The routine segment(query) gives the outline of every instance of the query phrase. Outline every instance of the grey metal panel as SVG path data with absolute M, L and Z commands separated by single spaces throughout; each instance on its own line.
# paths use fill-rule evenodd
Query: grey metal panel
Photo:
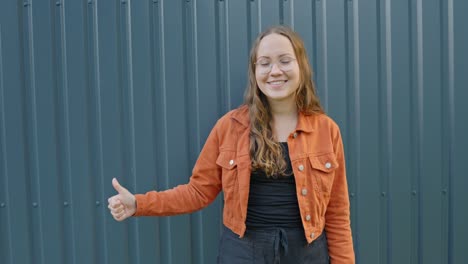
M 34 253 L 33 258 L 40 263 L 56 262 L 63 261 L 62 254 L 56 254 L 55 250 L 62 251 L 61 234 L 61 207 L 66 203 L 62 200 L 60 192 L 50 191 L 61 189 L 57 166 L 57 141 L 56 118 L 50 118 L 57 114 L 55 93 L 56 89 L 54 81 L 55 73 L 54 66 L 54 46 L 52 46 L 54 10 L 48 5 L 37 5 L 32 3 L 23 11 L 28 12 L 26 29 L 29 48 L 28 55 L 24 65 L 29 64 L 27 75 L 30 80 L 26 90 L 27 118 L 29 150 L 27 154 L 30 171 L 30 186 L 31 198 L 33 202 L 32 219 L 34 237 L 33 242 Z
M 5 105 L 4 95 L 5 91 L 3 77 L 3 60 L 2 37 L 2 29 L 0 24 L 0 108 L 0 154 L 0 168 L 2 168 L 1 174 L 4 177 L 0 177 L 0 185 L 4 189 L 0 193 L 0 209 L 2 210 L 0 220 L 0 231 L 2 235 L 0 239 L 0 258 L 6 261 L 10 261 L 11 255 L 11 248 L 10 243 L 11 239 L 10 224 L 10 219 L 8 219 L 8 214 L 6 214 L 7 197 L 8 185 L 8 179 L 6 176 L 8 171 L 6 167 L 7 162 L 6 160 L 7 156 L 5 142 L 6 137 L 5 124 L 5 112 L 4 103 Z
M 132 175 L 132 179 L 134 186 L 134 190 L 147 188 L 153 185 L 155 179 L 150 175 L 157 175 L 155 165 L 154 131 L 153 122 L 148 122 L 154 119 L 153 109 L 154 93 L 151 88 L 154 84 L 152 82 L 152 57 L 147 55 L 153 52 L 150 40 L 152 36 L 151 16 L 153 4 L 141 1 L 130 6 L 130 22 L 132 27 L 139 28 L 140 30 L 131 31 L 132 59 L 133 107 L 134 128 L 133 132 L 134 148 L 134 161 L 135 170 Z M 158 236 L 156 228 L 155 222 L 150 219 L 143 219 L 145 220 L 133 223 L 136 227 L 134 230 L 137 235 L 133 239 L 132 244 L 138 245 L 133 252 L 132 258 L 138 263 L 145 263 L 141 261 L 147 259 L 155 262 L 159 253 L 155 250 L 155 245 L 150 243 L 142 243 L 139 241 L 151 241 Z M 145 174 L 149 177 L 135 177 L 141 173 Z
M 463 263 L 468 257 L 468 252 L 466 249 L 466 238 L 468 235 L 468 227 L 466 224 L 468 220 L 468 213 L 463 209 L 468 200 L 468 193 L 466 189 L 468 185 L 468 177 L 465 176 L 468 169 L 468 159 L 466 153 L 468 146 L 468 124 L 467 120 L 468 106 L 466 102 L 468 95 L 467 82 L 468 84 L 468 52 L 465 50 L 468 45 L 468 27 L 466 27 L 466 12 L 468 9 L 468 2 L 464 1 L 448 1 L 447 19 L 448 23 L 448 43 L 447 66 L 448 74 L 447 83 L 449 88 L 452 92 L 449 100 L 450 114 L 450 126 L 452 130 L 450 133 L 450 146 L 448 155 L 450 155 L 450 179 L 449 183 L 450 205 L 449 213 L 450 218 L 449 223 L 450 227 L 449 232 L 450 236 L 449 245 L 449 257 L 450 263 Z
M 359 263 L 379 263 L 380 259 L 382 238 L 381 225 L 381 203 L 380 198 L 381 168 L 379 146 L 381 144 L 379 136 L 379 119 L 380 117 L 379 90 L 374 88 L 379 86 L 380 66 L 378 60 L 379 53 L 378 46 L 378 23 L 377 2 L 373 1 L 360 1 L 354 4 L 358 5 L 359 13 L 359 22 L 354 26 L 359 28 L 359 34 L 354 36 L 359 39 L 359 76 L 356 76 L 360 81 L 359 91 L 357 95 L 359 99 L 358 112 L 360 122 L 355 125 L 360 127 L 359 156 L 359 178 L 357 182 L 360 190 L 357 195 L 359 205 L 357 211 L 359 219 L 357 223 L 357 228 L 360 236 L 358 242 L 366 246 L 365 258 L 362 251 L 357 257 Z
M 120 1 L 93 1 L 91 5 L 97 12 L 95 25 L 96 51 L 99 54 L 97 60 L 98 66 L 96 69 L 100 74 L 96 76 L 98 85 L 95 86 L 93 92 L 97 97 L 95 113 L 98 117 L 100 122 L 97 127 L 99 131 L 92 131 L 98 135 L 97 143 L 102 150 L 101 163 L 97 166 L 102 166 L 103 188 L 104 192 L 103 199 L 103 208 L 107 202 L 104 198 L 106 193 L 112 193 L 112 187 L 107 184 L 113 176 L 119 178 L 123 184 L 133 191 L 131 187 L 128 172 L 125 168 L 125 162 L 123 158 L 124 145 L 123 141 L 129 139 L 123 139 L 124 127 L 122 117 L 122 88 L 120 67 L 122 58 L 121 53 L 121 44 L 120 33 L 121 19 L 119 7 L 120 7 Z M 106 231 L 104 234 L 107 254 L 104 258 L 106 263 L 129 262 L 128 232 L 129 224 L 123 225 L 110 220 L 105 213 L 104 215 L 105 219 L 104 227 Z
M 190 96 L 189 109 L 190 113 L 196 113 L 196 118 L 190 118 L 189 129 L 189 135 L 193 138 L 189 141 L 190 153 L 190 164 L 194 164 L 211 128 L 222 113 L 219 97 L 220 95 L 219 68 L 217 67 L 219 55 L 219 47 L 217 43 L 217 39 L 216 2 L 210 1 L 199 1 L 196 5 L 192 5 L 193 27 L 189 26 L 194 41 L 192 58 L 194 70 L 193 69 L 192 87 L 189 92 L 194 91 Z M 194 214 L 192 218 L 192 246 L 194 249 L 192 252 L 192 259 L 194 263 L 205 263 L 212 262 L 216 259 L 218 246 L 219 236 L 218 230 L 221 230 L 222 225 L 219 219 L 222 214 L 221 195 L 214 203 L 202 211 Z M 212 56 L 214 52 L 217 56 Z
M 87 103 L 88 111 L 88 126 L 89 144 L 90 174 L 93 179 L 90 183 L 93 188 L 93 194 L 95 210 L 94 221 L 94 227 L 95 249 L 93 257 L 95 263 L 109 263 L 108 259 L 110 253 L 108 245 L 107 234 L 108 227 L 107 223 L 105 203 L 107 198 L 105 190 L 107 186 L 104 174 L 103 149 L 101 89 L 101 79 L 100 69 L 101 65 L 100 58 L 98 16 L 98 6 L 96 2 L 92 1 L 88 1 L 86 6 L 83 7 L 83 26 L 86 33 L 83 37 L 85 41 L 84 44 L 87 49 L 85 57 L 86 63 L 87 89 L 88 99 Z M 76 261 L 74 243 L 69 243 L 68 250 L 67 261 L 71 263 Z M 73 223 L 66 231 L 67 236 L 73 238 L 75 231 Z M 71 182 L 69 179 L 63 187 L 71 189 Z M 66 214 L 72 224 L 74 220 L 71 213 Z M 64 112 L 68 112 L 68 108 L 64 108 Z M 68 137 L 66 143 L 68 147 Z M 68 127 L 62 126 L 66 129 Z M 63 153 L 69 153 L 68 151 Z
M 166 151 L 164 155 L 165 164 L 167 167 L 167 173 L 162 174 L 165 179 L 158 189 L 164 189 L 188 182 L 187 181 L 187 175 L 189 175 L 187 134 L 189 133 L 187 126 L 187 102 L 186 71 L 185 28 L 185 1 L 163 1 L 163 8 L 162 29 L 164 32 L 164 37 L 161 41 L 163 42 L 165 56 L 163 60 L 164 76 L 165 82 L 162 87 L 164 95 L 164 123 Z M 162 263 L 166 262 L 179 263 L 185 263 L 190 262 L 190 240 L 187 238 L 190 233 L 190 227 L 189 216 L 185 215 L 181 216 L 176 216 L 166 220 L 167 224 L 165 236 L 159 240 L 160 245 L 167 244 L 168 249 L 166 249 L 167 259 L 162 258 Z M 186 254 L 180 254 L 181 251 L 186 252 Z
M 412 78 L 411 68 L 410 33 L 411 29 L 409 26 L 411 17 L 409 6 L 407 1 L 392 1 L 390 8 L 391 14 L 389 23 L 391 36 L 391 63 L 391 95 L 389 104 L 392 110 L 393 110 L 390 117 L 392 121 L 390 145 L 391 149 L 391 162 L 389 184 L 390 193 L 389 208 L 390 212 L 388 220 L 390 225 L 389 242 L 389 246 L 391 250 L 389 253 L 389 263 L 410 263 L 411 257 L 413 252 L 411 235 L 412 229 L 412 202 L 416 196 L 412 194 L 412 165 L 415 162 L 412 153 L 412 145 L 413 139 L 411 133 L 413 121 L 411 111 L 413 103 L 411 98 L 413 98 L 410 87 Z
M 423 103 L 421 106 L 421 129 L 420 133 L 421 141 L 421 179 L 420 184 L 421 192 L 420 217 L 425 221 L 420 221 L 421 229 L 422 263 L 439 263 L 444 260 L 443 256 L 444 248 L 447 243 L 442 236 L 446 223 L 441 222 L 445 213 L 442 209 L 443 205 L 443 196 L 447 194 L 443 192 L 442 179 L 447 175 L 443 168 L 444 161 L 443 150 L 443 140 L 442 133 L 444 128 L 442 125 L 442 96 L 443 91 L 441 69 L 442 65 L 441 42 L 441 12 L 438 1 L 424 1 L 422 8 L 422 47 L 423 65 L 417 65 L 422 68 L 422 94 L 420 95 Z
M 5 204 L 1 211 L 2 225 L 7 224 L 2 229 L 2 234 L 8 241 L 2 240 L 2 262 L 16 263 L 31 263 L 32 257 L 32 250 L 30 240 L 30 218 L 28 213 L 32 207 L 28 197 L 26 178 L 27 169 L 25 163 L 25 135 L 23 91 L 23 85 L 24 81 L 21 72 L 23 68 L 22 57 L 22 33 L 19 29 L 23 22 L 13 15 L 22 10 L 12 1 L 4 3 L 0 11 L 1 36 L 2 78 L 3 97 L 1 110 L 2 110 L 3 137 L 2 158 L 1 178 L 5 184 L 2 189 Z
M 282 0 L 257 0 L 258 6 L 258 22 L 260 30 L 264 30 L 271 25 L 279 24 L 282 23 L 283 18 L 282 5 Z M 240 4 L 243 1 L 238 1 Z M 231 1 L 236 3 L 237 1 Z
M 249 33 L 247 21 L 247 8 L 246 1 L 223 1 L 224 9 L 223 11 L 225 20 L 220 23 L 225 25 L 224 32 L 225 39 L 223 40 L 221 45 L 224 45 L 225 55 L 221 55 L 221 65 L 224 65 L 226 72 L 225 80 L 226 98 L 226 110 L 234 108 L 242 102 L 242 92 L 246 85 L 247 81 L 246 75 L 249 52 Z
M 410 34 L 411 71 L 411 99 L 411 122 L 412 126 L 411 133 L 412 138 L 411 143 L 412 156 L 411 163 L 412 170 L 411 177 L 411 185 L 413 198 L 412 205 L 411 216 L 412 220 L 411 233 L 412 246 L 411 263 L 421 262 L 422 257 L 420 244 L 422 243 L 421 238 L 421 227 L 420 223 L 421 217 L 421 212 L 420 208 L 421 198 L 420 194 L 421 192 L 420 184 L 421 178 L 421 152 L 422 138 L 420 135 L 422 129 L 421 126 L 422 86 L 422 71 L 421 67 L 423 63 L 422 58 L 422 32 L 422 1 L 415 1 L 411 3 L 410 10 L 411 21 L 410 24 L 411 29 Z
M 131 219 L 123 223 L 113 221 L 106 207 L 108 197 L 115 193 L 109 181 L 115 176 L 132 192 L 167 189 L 187 182 L 193 165 L 213 125 L 219 117 L 242 102 L 250 46 L 258 33 L 272 24 L 284 23 L 293 26 L 303 38 L 315 73 L 315 79 L 323 105 L 341 128 L 346 150 L 353 233 L 358 263 L 462 263 L 467 259 L 468 215 L 464 207 L 468 200 L 466 173 L 468 161 L 465 154 L 468 147 L 467 64 L 468 29 L 465 25 L 468 4 L 464 1 L 349 0 L 345 1 L 305 0 L 193 0 L 39 1 L 2 1 L 0 16 L 0 263 L 215 263 L 222 212 L 222 195 L 204 211 L 185 216 Z

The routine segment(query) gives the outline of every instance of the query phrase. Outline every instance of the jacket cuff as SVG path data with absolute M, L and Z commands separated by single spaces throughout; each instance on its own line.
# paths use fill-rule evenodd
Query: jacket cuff
M 145 213 L 146 210 L 144 209 L 147 208 L 147 203 L 145 195 L 141 194 L 135 194 L 136 211 L 134 215 L 132 215 L 136 217 L 141 216 L 147 215 Z

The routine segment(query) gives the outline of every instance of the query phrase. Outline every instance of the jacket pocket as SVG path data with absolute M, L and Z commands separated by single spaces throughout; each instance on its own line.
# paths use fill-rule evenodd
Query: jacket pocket
M 329 153 L 327 154 L 318 155 L 312 156 L 308 156 L 310 161 L 312 169 L 312 173 L 317 180 L 317 182 L 323 193 L 329 194 L 333 185 L 335 171 L 339 166 L 334 153 Z
M 232 187 L 236 181 L 237 175 L 237 167 L 236 152 L 234 151 L 221 151 L 216 161 L 216 164 L 221 167 L 222 167 L 222 184 L 224 192 Z

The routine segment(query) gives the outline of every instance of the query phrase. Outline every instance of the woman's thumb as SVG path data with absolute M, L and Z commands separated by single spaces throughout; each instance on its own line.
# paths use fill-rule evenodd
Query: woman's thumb
M 113 178 L 112 183 L 113 186 L 116 191 L 120 194 L 121 194 L 125 192 L 127 192 L 127 190 L 119 184 L 118 180 L 115 178 Z

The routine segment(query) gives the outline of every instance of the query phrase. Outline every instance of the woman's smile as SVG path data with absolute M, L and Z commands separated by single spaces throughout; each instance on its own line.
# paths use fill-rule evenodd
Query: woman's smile
M 276 89 L 283 87 L 287 82 L 287 80 L 276 80 L 267 82 L 270 86 L 271 88 Z

